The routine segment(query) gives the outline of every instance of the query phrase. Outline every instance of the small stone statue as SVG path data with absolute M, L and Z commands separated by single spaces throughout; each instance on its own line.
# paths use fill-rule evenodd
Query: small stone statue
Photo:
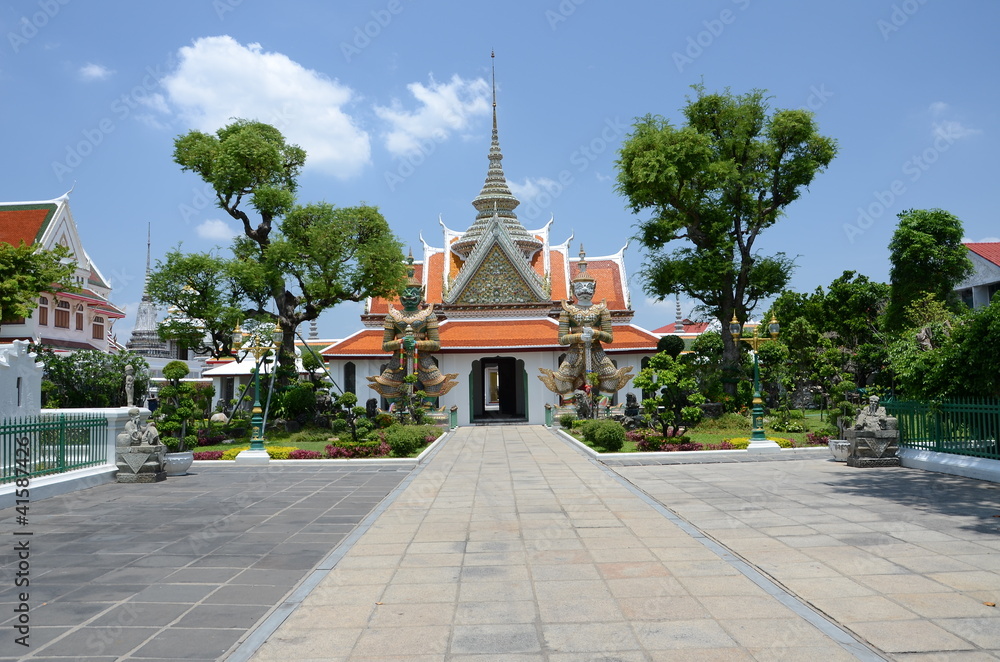
M 640 409 L 636 396 L 631 392 L 626 395 L 626 402 L 624 410 L 624 415 L 628 417 L 635 417 L 639 415 Z
M 134 367 L 131 365 L 125 365 L 125 384 L 126 404 L 129 408 L 134 406 Z
M 857 415 L 853 428 L 845 430 L 845 439 L 850 442 L 850 454 L 847 460 L 848 467 L 879 467 L 900 466 L 900 460 L 897 454 L 899 433 L 896 418 L 888 416 L 885 408 L 879 406 L 879 398 L 873 395 L 869 399 L 869 404 Z
M 164 467 L 165 446 L 160 443 L 158 431 L 152 423 L 143 424 L 140 419 L 141 413 L 137 407 L 131 407 L 128 412 L 129 418 L 124 427 L 124 431 L 116 437 L 116 461 L 118 468 L 117 483 L 140 483 L 159 482 L 166 478 Z

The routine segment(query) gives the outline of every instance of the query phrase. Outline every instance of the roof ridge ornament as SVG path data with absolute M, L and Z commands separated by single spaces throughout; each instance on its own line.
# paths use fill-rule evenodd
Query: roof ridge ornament
M 495 216 L 499 217 L 503 225 L 521 252 L 529 259 L 542 247 L 542 242 L 528 233 L 518 219 L 514 210 L 520 203 L 510 190 L 502 166 L 503 155 L 499 145 L 498 130 L 495 73 L 495 65 L 491 63 L 491 69 L 493 73 L 493 121 L 491 146 L 488 153 L 489 165 L 485 182 L 479 194 L 472 202 L 477 211 L 476 220 L 460 239 L 452 244 L 451 249 L 462 258 L 467 259 L 484 233 L 489 220 Z M 491 51 L 491 62 L 495 57 L 495 53 Z

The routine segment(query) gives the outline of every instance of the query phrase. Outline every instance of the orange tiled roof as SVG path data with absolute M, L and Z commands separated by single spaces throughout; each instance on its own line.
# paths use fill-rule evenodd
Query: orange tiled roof
M 595 302 L 606 299 L 609 310 L 624 310 L 628 308 L 624 297 L 618 265 L 613 260 L 587 260 L 587 273 L 597 281 L 597 286 L 594 297 Z M 573 261 L 570 265 L 570 280 L 578 275 L 578 261 Z
M 613 325 L 613 332 L 614 342 L 604 345 L 606 352 L 627 351 L 656 351 L 658 337 L 651 333 L 639 327 L 630 324 L 628 325 Z
M 50 203 L 41 204 L 15 205 L 0 206 L 0 242 L 18 246 L 22 241 L 27 245 L 31 245 L 38 241 L 55 212 L 57 205 Z
M 380 297 L 376 297 L 371 299 L 369 314 L 383 315 L 388 313 L 388 307 L 390 300 Z M 419 263 L 414 263 L 414 276 L 417 280 L 422 279 L 423 269 L 423 264 Z M 395 307 L 400 308 L 398 297 L 391 300 Z M 428 298 L 428 301 L 434 303 L 439 302 L 440 298 L 435 301 Z M 438 289 L 441 289 L 439 284 Z
M 383 329 L 365 329 L 331 345 L 321 352 L 324 357 L 333 358 L 344 356 L 390 356 L 382 348 Z
M 981 242 L 977 243 L 968 243 L 964 244 L 969 250 L 973 252 L 994 264 L 1000 267 L 1000 242 Z
M 551 296 L 554 301 L 564 300 L 568 298 L 567 286 L 564 275 L 565 265 L 564 256 L 560 251 L 550 250 L 551 280 Z
M 548 318 L 525 320 L 488 321 L 478 320 L 447 320 L 440 325 L 441 353 L 456 352 L 511 350 L 531 351 L 536 350 L 560 350 L 565 348 L 557 343 L 558 326 L 555 320 Z M 323 353 L 324 357 L 333 358 L 364 356 L 389 356 L 381 349 L 383 334 L 381 329 L 366 329 L 328 347 Z M 605 351 L 656 351 L 657 336 L 631 325 L 613 325 L 614 342 L 605 346 Z
M 547 348 L 558 347 L 558 324 L 548 317 L 528 320 L 485 321 L 481 320 L 450 320 L 440 326 L 442 351 L 479 348 L 483 349 L 506 348 Z

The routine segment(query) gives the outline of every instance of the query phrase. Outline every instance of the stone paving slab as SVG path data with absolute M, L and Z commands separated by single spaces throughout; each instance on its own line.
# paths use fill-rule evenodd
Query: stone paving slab
M 587 459 L 558 436 L 541 427 L 509 426 L 498 428 L 461 428 L 437 450 L 431 460 L 282 623 L 274 628 L 260 647 L 237 649 L 230 660 L 555 660 L 884 660 L 856 641 L 831 636 L 835 623 L 823 630 L 803 616 L 803 607 L 774 587 L 763 588 L 682 525 L 668 517 L 609 470 Z
M 30 586 L 15 588 L 14 533 L 21 531 L 13 508 L 0 511 L 0 660 L 218 660 L 276 605 L 408 475 L 415 463 L 395 464 L 279 466 L 244 468 L 199 465 L 189 474 L 153 484 L 110 484 L 30 503 Z M 26 649 L 15 643 L 15 592 L 29 592 L 30 646 Z
M 1000 660 L 1000 610 L 985 603 L 1000 603 L 1000 484 L 899 467 L 858 469 L 825 459 L 766 464 L 615 467 L 621 476 L 819 610 L 896 660 Z

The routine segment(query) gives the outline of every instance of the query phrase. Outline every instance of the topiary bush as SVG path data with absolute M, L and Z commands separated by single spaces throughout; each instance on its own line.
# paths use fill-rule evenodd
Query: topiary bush
M 565 429 L 572 429 L 576 416 L 570 413 L 560 415 L 559 420 L 560 426 Z
M 432 441 L 437 439 L 443 431 L 434 425 L 401 425 L 397 424 L 376 433 L 390 446 L 393 457 L 408 457 Z
M 604 420 L 599 422 L 600 424 L 594 432 L 594 440 L 596 444 L 607 452 L 617 452 L 621 450 L 624 444 L 626 432 L 624 426 L 615 421 Z
M 580 427 L 581 433 L 586 441 L 602 449 L 606 452 L 619 452 L 623 446 L 626 436 L 626 430 L 621 424 L 615 421 L 600 419 L 602 420 L 587 420 Z

